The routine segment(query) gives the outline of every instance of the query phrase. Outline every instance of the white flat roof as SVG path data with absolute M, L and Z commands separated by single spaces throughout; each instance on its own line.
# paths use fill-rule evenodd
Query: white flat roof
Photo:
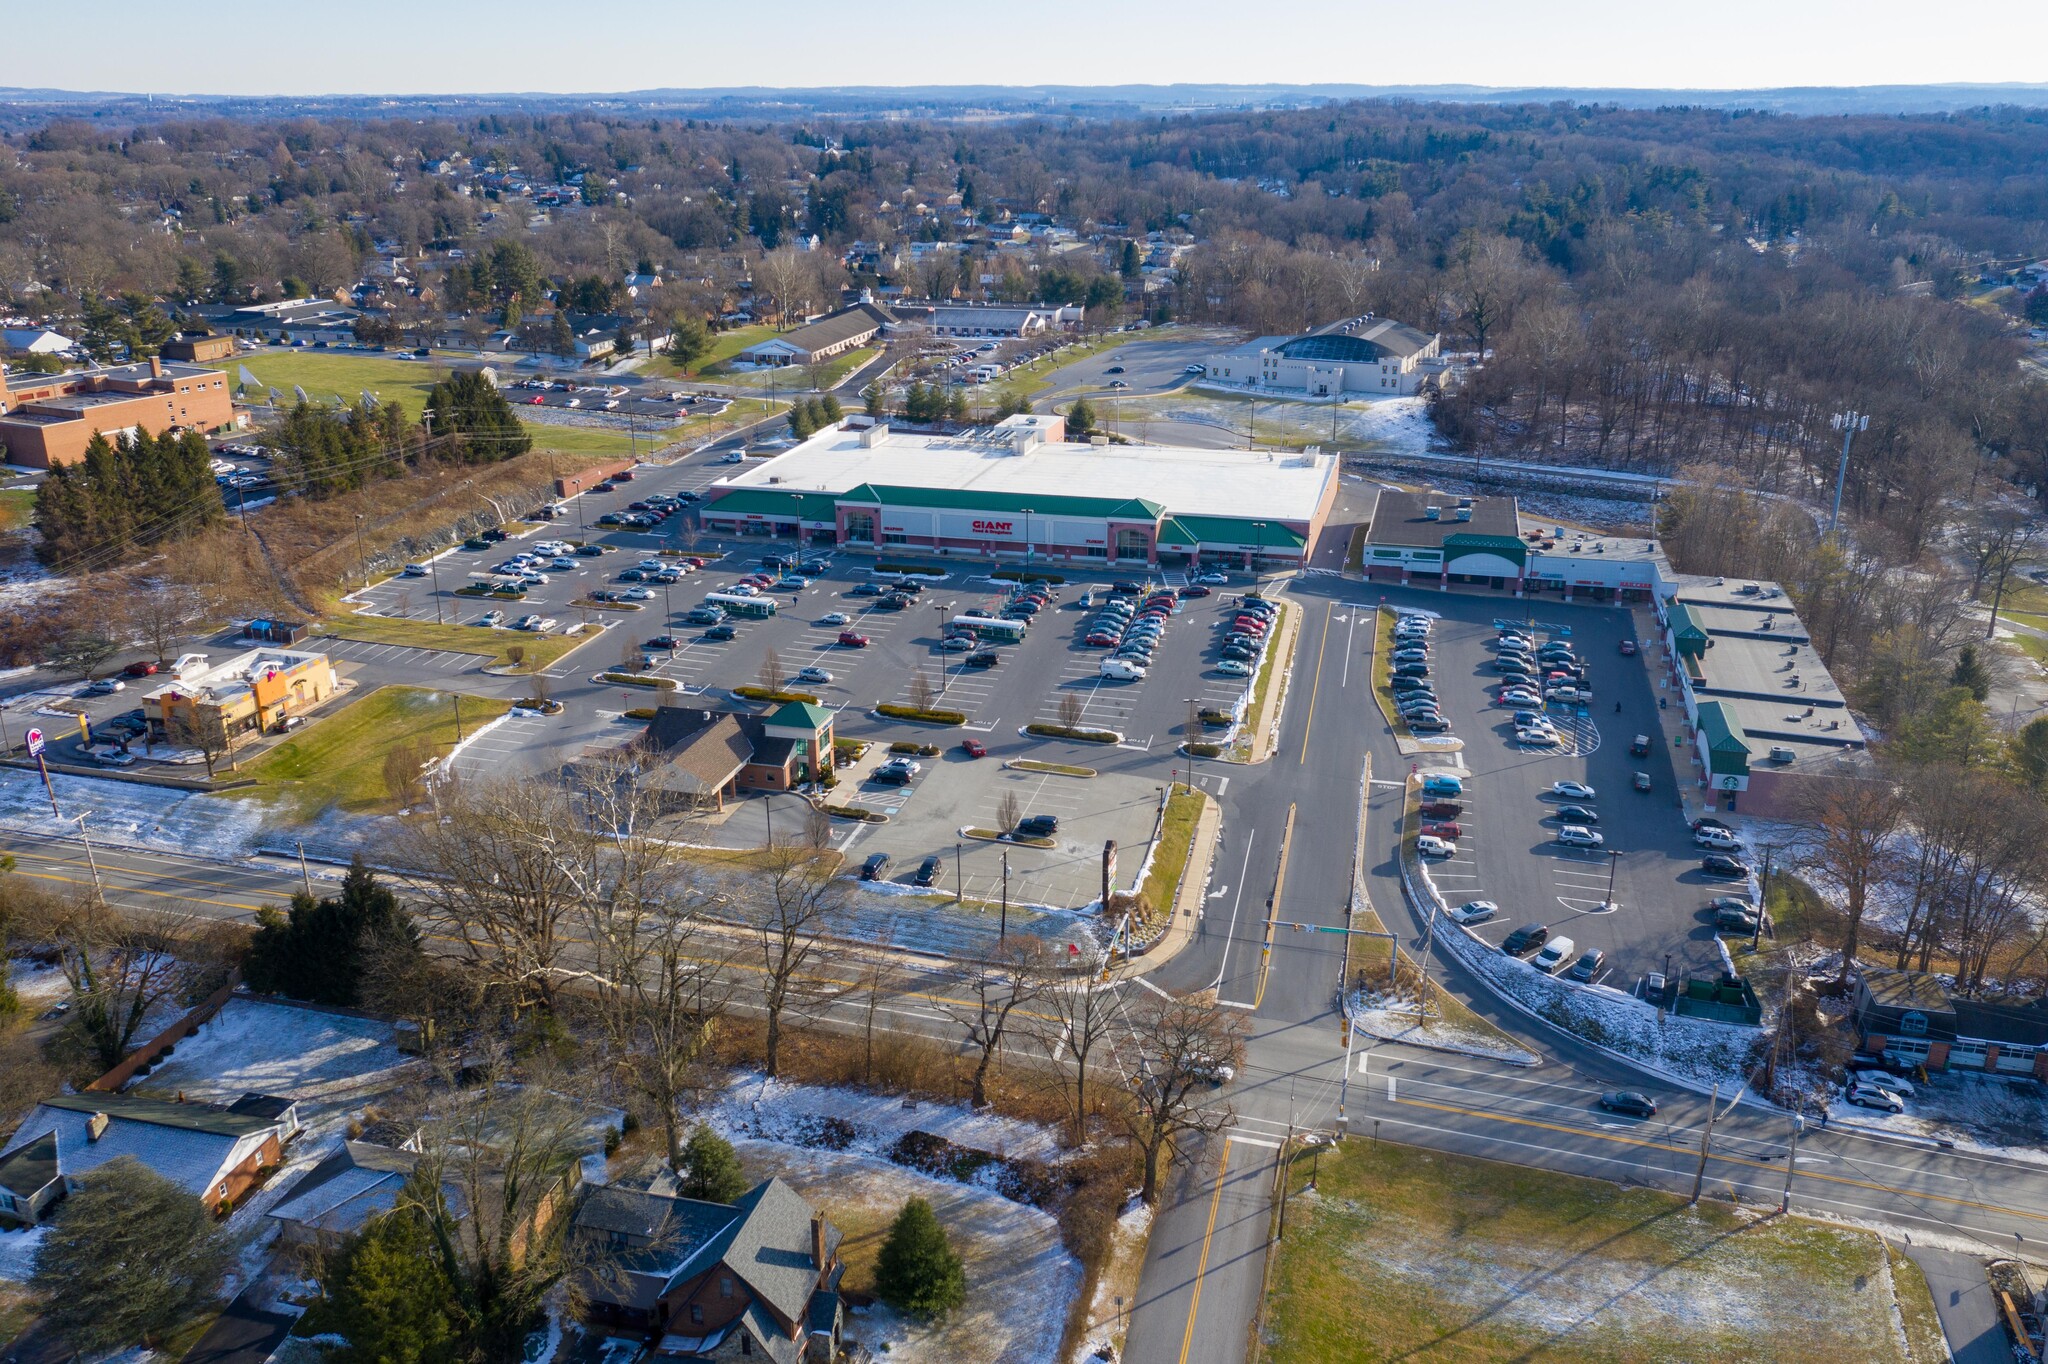
M 938 436 L 891 431 L 864 445 L 861 429 L 832 429 L 815 435 L 794 448 L 717 486 L 778 491 L 840 494 L 864 484 L 972 492 L 1023 499 L 1059 496 L 1150 500 L 1176 515 L 1200 515 L 1307 522 L 1313 518 L 1336 467 L 1335 456 L 1199 449 L 1190 447 L 1044 442 L 1018 450 L 1008 439 L 986 435 Z

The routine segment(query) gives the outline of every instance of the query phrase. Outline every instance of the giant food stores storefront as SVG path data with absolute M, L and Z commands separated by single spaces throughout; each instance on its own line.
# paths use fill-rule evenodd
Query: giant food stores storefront
M 707 490 L 699 518 L 711 532 L 767 536 L 877 551 L 1155 566 L 1293 567 L 1302 564 L 1335 499 L 1338 480 L 1334 457 L 1066 441 L 1059 416 L 1027 415 L 954 436 L 909 433 L 856 417 Z

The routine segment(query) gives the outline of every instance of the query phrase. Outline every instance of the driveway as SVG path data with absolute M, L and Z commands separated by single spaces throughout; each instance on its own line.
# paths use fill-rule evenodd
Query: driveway
M 1983 1263 L 1970 1255 L 1908 1244 L 1906 1251 L 1927 1278 L 1946 1340 L 1955 1364 L 2010 1364 L 2013 1354 L 2002 1326 Z

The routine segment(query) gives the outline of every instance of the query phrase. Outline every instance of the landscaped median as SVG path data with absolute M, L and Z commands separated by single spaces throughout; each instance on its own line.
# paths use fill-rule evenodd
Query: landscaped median
M 895 703 L 880 703 L 873 710 L 878 717 L 946 726 L 963 726 L 968 718 L 964 712 L 947 709 L 923 709 L 913 706 Z
M 1031 723 L 1024 726 L 1022 732 L 1033 737 L 1066 739 L 1073 741 L 1112 745 L 1122 742 L 1123 736 L 1115 731 L 1085 727 L 1073 727 L 1050 723 Z
M 776 690 L 756 685 L 744 685 L 731 688 L 732 695 L 746 700 L 772 704 L 802 703 L 816 705 L 822 704 L 820 696 L 805 692 Z
M 256 782 L 231 794 L 272 801 L 295 820 L 307 820 L 330 808 L 354 814 L 385 813 L 415 798 L 427 763 L 446 757 L 461 736 L 466 737 L 508 712 L 512 703 L 501 699 L 402 686 L 386 686 L 375 690 L 310 725 L 241 769 L 240 775 Z
M 1048 849 L 1057 848 L 1055 839 L 1026 836 L 978 827 L 963 827 L 960 834 L 963 838 Z
M 1095 769 L 1072 765 L 1045 762 L 1033 759 L 1013 759 L 1004 763 L 1007 769 L 1081 778 L 1092 778 L 1099 775 Z
M 1166 807 L 1142 883 L 1138 888 L 1138 928 L 1143 929 L 1161 924 L 1171 914 L 1174 898 L 1188 865 L 1195 830 L 1208 796 L 1182 783 L 1169 787 Z M 1142 931 L 1135 936 L 1146 937 Z
M 480 655 L 487 666 L 508 667 L 520 672 L 537 672 L 548 668 L 566 654 L 602 632 L 594 628 L 583 629 L 581 634 L 543 634 L 462 624 L 419 621 L 403 618 L 354 613 L 324 621 L 319 629 L 327 635 L 355 641 Z
M 1689 1206 L 1680 1195 L 1354 1137 L 1338 1148 L 1299 1154 L 1289 1163 L 1286 1235 L 1277 1243 L 1257 1355 L 1274 1364 L 1335 1364 L 1359 1360 L 1542 1360 L 1549 1364 L 1609 1364 L 1639 1360 L 1733 1361 L 1854 1360 L 1861 1364 L 1946 1364 L 1925 1281 L 1902 1269 L 1883 1239 L 1872 1231 L 1734 1209 L 1716 1201 Z M 1351 1130 L 1379 1115 L 1426 1124 L 1440 1116 L 1353 1091 L 1364 1099 Z
M 1201 742 L 1187 746 L 1194 755 L 1243 763 L 1262 762 L 1270 753 L 1260 753 L 1261 737 L 1268 735 L 1279 707 L 1284 705 L 1288 668 L 1285 660 L 1292 654 L 1300 613 L 1294 602 L 1272 597 L 1278 613 L 1264 643 L 1241 723 L 1229 748 L 1206 752 Z
M 616 672 L 606 672 L 598 675 L 596 680 L 606 684 L 665 690 L 673 690 L 677 685 L 675 680 L 658 676 Z

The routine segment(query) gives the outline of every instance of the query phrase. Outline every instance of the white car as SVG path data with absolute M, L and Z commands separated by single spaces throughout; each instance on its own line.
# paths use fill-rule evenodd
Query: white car
M 813 684 L 828 684 L 834 681 L 834 675 L 828 670 L 821 667 L 808 666 L 799 670 L 795 675 L 795 680 L 802 683 Z
M 655 594 L 652 590 L 642 587 L 628 588 L 620 594 L 623 599 L 631 601 L 645 601 L 652 600 Z
M 1108 680 L 1140 680 L 1147 676 L 1147 668 L 1128 659 L 1112 658 L 1104 661 L 1100 666 L 1099 677 Z
M 87 757 L 99 765 L 117 767 L 125 767 L 133 764 L 135 760 L 132 754 L 122 751 L 117 744 L 106 743 L 96 743 L 85 747 L 84 751 Z
M 1575 949 L 1575 942 L 1570 937 L 1558 936 L 1550 939 L 1531 961 L 1531 965 L 1546 974 L 1552 974 L 1573 957 Z
M 1743 846 L 1742 840 L 1727 830 L 1706 826 L 1696 831 L 1694 836 L 1696 844 L 1719 851 L 1734 852 L 1741 851 Z
M 499 626 L 504 620 L 504 611 L 494 609 L 485 613 L 479 623 L 484 626 L 491 627 Z
M 529 614 L 523 616 L 516 621 L 512 628 L 520 630 L 533 630 L 538 629 L 543 618 L 536 614 Z
M 1562 738 L 1555 730 L 1530 728 L 1517 731 L 1516 740 L 1528 747 L 1543 748 L 1555 748 L 1562 745 Z
M 634 566 L 642 570 L 653 570 L 658 571 L 667 567 L 667 561 L 657 558 L 643 558 Z
M 1250 664 L 1240 660 L 1233 660 L 1220 661 L 1216 666 L 1215 671 L 1224 676 L 1247 677 L 1251 675 L 1253 670 Z
M 843 626 L 849 624 L 851 618 L 847 613 L 834 611 L 823 615 L 819 620 L 819 624 L 827 626 Z
M 1227 584 L 1228 576 L 1219 572 L 1211 572 L 1199 575 L 1194 579 L 1195 583 L 1203 585 L 1220 585 Z
M 760 595 L 759 589 L 752 584 L 746 583 L 736 583 L 726 590 L 733 595 L 752 597 Z
M 1417 850 L 1420 855 L 1426 857 L 1452 857 L 1458 852 L 1456 842 L 1431 835 L 1419 835 L 1417 841 Z
M 1524 688 L 1511 688 L 1501 692 L 1497 703 L 1505 707 L 1529 707 L 1541 704 L 1541 698 Z
M 1551 795 L 1576 800 L 1593 800 L 1596 796 L 1596 790 L 1588 784 L 1572 780 L 1561 780 L 1552 783 L 1549 791 Z
M 1851 1087 L 1881 1089 L 1902 1099 L 1910 1099 L 1916 1097 L 1915 1087 L 1909 1081 L 1882 1071 L 1866 1071 L 1855 1073 L 1851 1078 Z
M 1597 848 L 1604 845 L 1604 836 L 1582 825 L 1567 824 L 1559 827 L 1555 838 L 1559 844 L 1578 847 Z
M 1580 689 L 1570 684 L 1561 684 L 1546 688 L 1543 694 L 1545 700 L 1565 702 L 1575 702 L 1581 699 Z
M 1854 1086 L 1848 1089 L 1845 1096 L 1847 1102 L 1858 1106 L 1880 1110 L 1895 1114 L 1904 1112 L 1905 1105 L 1901 1097 L 1887 1090 L 1866 1084 Z
M 970 651 L 976 648 L 979 642 L 975 637 L 960 635 L 953 635 L 943 639 L 937 647 L 943 651 L 952 652 L 959 652 Z
M 1476 900 L 1447 910 L 1446 914 L 1455 922 L 1466 925 L 1473 925 L 1489 921 L 1497 916 L 1499 907 L 1496 903 L 1486 900 Z

